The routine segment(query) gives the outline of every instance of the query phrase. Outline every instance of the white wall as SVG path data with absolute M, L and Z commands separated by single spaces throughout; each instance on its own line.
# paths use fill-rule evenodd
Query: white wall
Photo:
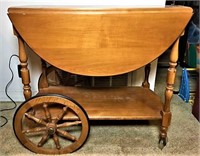
M 126 0 L 0 0 L 0 101 L 9 101 L 5 94 L 4 90 L 6 85 L 11 77 L 11 74 L 8 68 L 8 64 L 9 58 L 12 54 L 18 54 L 18 47 L 17 38 L 13 34 L 12 25 L 7 16 L 7 9 L 12 6 L 27 5 L 84 5 L 94 5 L 96 6 L 101 5 L 110 7 L 112 5 L 120 7 L 159 7 L 163 7 L 165 4 L 165 0 L 153 0 L 149 1 L 145 0 L 130 0 L 132 1 Z M 11 66 L 14 72 L 15 77 L 12 83 L 9 88 L 9 95 L 16 101 L 22 101 L 24 100 L 22 88 L 23 88 L 20 77 L 18 78 L 17 68 L 17 64 L 19 64 L 18 58 L 14 58 L 12 62 Z M 28 53 L 29 59 L 29 68 L 31 72 L 31 84 L 33 95 L 37 93 L 37 83 L 38 77 L 40 73 L 40 62 L 38 57 L 33 53 Z M 150 77 L 151 89 L 154 89 L 155 76 L 156 70 L 156 62 L 154 62 L 151 73 Z M 138 71 L 135 76 L 136 84 L 140 85 L 143 78 L 140 73 L 144 71 Z

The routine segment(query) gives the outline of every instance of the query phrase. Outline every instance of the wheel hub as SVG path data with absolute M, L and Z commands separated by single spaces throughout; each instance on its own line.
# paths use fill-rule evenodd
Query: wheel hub
M 47 130 L 49 135 L 51 135 L 55 134 L 57 127 L 55 123 L 48 123 L 47 126 Z

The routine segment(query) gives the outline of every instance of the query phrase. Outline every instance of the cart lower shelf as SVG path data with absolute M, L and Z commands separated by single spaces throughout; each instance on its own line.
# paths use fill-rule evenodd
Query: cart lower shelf
M 79 103 L 83 107 L 87 113 L 90 120 L 148 120 L 161 119 L 162 117 L 160 113 L 163 105 L 159 97 L 152 91 L 146 88 L 138 87 L 131 87 L 109 88 L 87 88 L 77 87 L 51 86 L 47 88 L 41 89 L 40 90 L 39 94 L 49 94 L 53 93 L 60 94 L 67 96 L 73 99 Z

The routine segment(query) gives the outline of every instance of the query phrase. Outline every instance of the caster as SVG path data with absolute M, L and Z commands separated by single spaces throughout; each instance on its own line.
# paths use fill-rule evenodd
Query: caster
M 166 146 L 167 142 L 167 138 L 160 138 L 159 141 L 159 147 L 161 150 Z
M 53 94 L 45 95 L 36 96 L 23 103 L 17 110 L 14 116 L 13 127 L 16 136 L 21 144 L 31 151 L 36 153 L 45 154 L 59 154 L 70 153 L 75 151 L 81 147 L 85 142 L 88 136 L 90 128 L 87 115 L 83 108 L 75 101 L 67 97 L 59 95 Z

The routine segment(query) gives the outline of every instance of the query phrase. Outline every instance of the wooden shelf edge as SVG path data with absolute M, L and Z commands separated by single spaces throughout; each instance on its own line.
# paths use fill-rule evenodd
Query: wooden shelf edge
M 140 87 L 131 87 L 109 88 L 88 88 L 70 87 L 66 87 L 62 86 L 62 87 L 51 86 L 44 89 L 40 89 L 39 94 L 59 94 L 67 96 L 73 99 L 79 103 L 85 110 L 90 120 L 150 120 L 161 119 L 160 111 L 161 111 L 163 105 L 159 97 L 152 91 L 146 88 Z M 70 118 L 73 119 L 73 117 Z

